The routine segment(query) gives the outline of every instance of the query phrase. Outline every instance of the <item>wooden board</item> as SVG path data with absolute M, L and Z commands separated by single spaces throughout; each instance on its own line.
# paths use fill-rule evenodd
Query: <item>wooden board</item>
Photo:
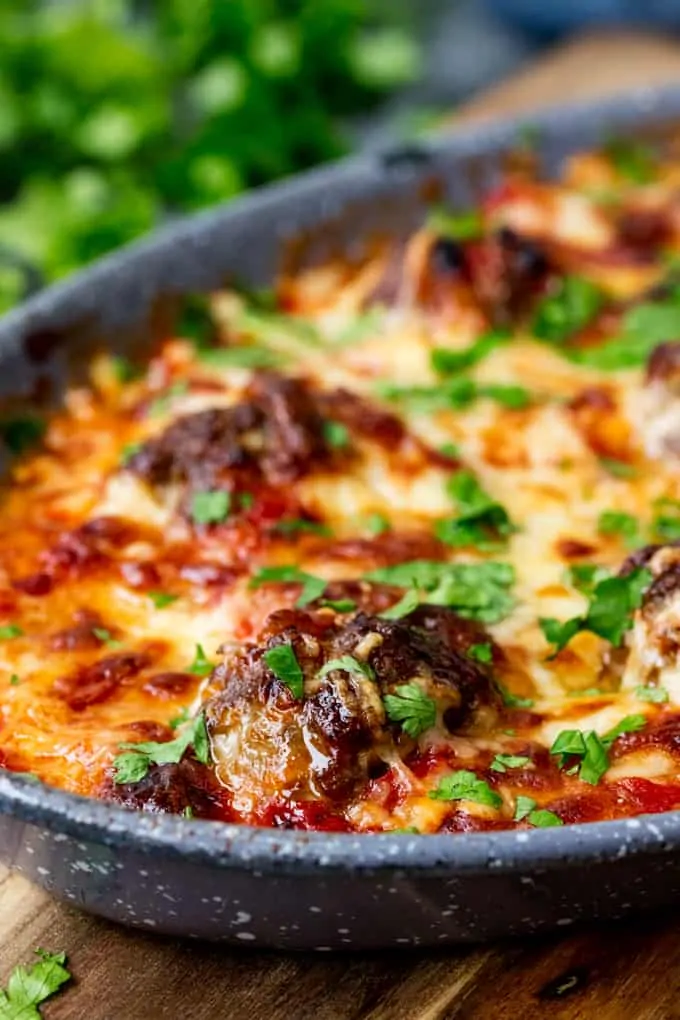
M 349 957 L 251 953 L 133 933 L 60 906 L 25 881 L 0 869 L 0 980 L 2 984 L 15 964 L 29 960 L 35 947 L 67 952 L 75 982 L 43 1010 L 50 1020 L 270 1020 L 549 1020 L 680 1020 L 680 928 L 672 917 L 646 918 L 571 934 L 484 947 L 425 952 L 367 954 Z M 555 52 L 509 82 L 474 100 L 458 119 L 499 116 L 548 104 L 606 94 L 638 85 L 680 81 L 680 45 L 657 38 L 619 33 L 607 36 L 589 36 Z

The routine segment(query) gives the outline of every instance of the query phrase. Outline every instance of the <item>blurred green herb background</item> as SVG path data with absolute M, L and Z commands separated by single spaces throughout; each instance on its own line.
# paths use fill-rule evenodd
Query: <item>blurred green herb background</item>
M 0 310 L 7 309 L 30 290 L 65 274 L 172 216 L 216 203 L 247 189 L 342 154 L 350 144 L 343 126 L 352 115 L 363 112 L 393 88 L 416 78 L 419 71 L 419 52 L 399 0 L 285 0 L 23 0 L 0 5 Z

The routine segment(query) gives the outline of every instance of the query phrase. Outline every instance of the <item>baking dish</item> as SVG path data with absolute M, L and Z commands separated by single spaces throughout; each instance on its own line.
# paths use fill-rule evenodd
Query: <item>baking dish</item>
M 529 932 L 670 902 L 680 887 L 675 851 L 680 841 L 680 820 L 676 813 L 553 829 L 456 835 L 348 835 L 265 830 L 127 812 L 103 803 L 83 799 L 0 773 L 0 857 L 60 898 L 123 923 L 168 933 L 280 948 L 364 948 L 392 945 L 432 945 Z M 209 289 L 229 280 L 254 287 L 268 283 L 284 258 L 297 263 L 317 260 L 340 249 L 351 255 L 375 231 L 404 232 L 412 228 L 433 196 L 464 207 L 494 183 L 523 120 L 463 131 L 452 138 L 357 159 L 313 173 L 180 223 L 108 259 L 38 297 L 8 316 L 0 330 L 0 400 L 13 402 L 51 385 L 59 390 L 83 351 L 103 338 L 113 350 L 129 349 L 165 321 L 166 308 L 185 293 Z M 588 107 L 548 111 L 535 118 L 539 156 L 549 174 L 569 151 L 594 145 L 608 132 L 656 132 L 680 116 L 680 90 L 638 93 Z

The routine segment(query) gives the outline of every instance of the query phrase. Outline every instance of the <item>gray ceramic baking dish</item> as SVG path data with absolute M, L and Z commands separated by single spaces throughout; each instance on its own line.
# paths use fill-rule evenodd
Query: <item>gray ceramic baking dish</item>
M 242 946 L 331 949 L 438 945 L 565 927 L 585 919 L 612 918 L 680 900 L 680 811 L 628 820 L 525 831 L 448 835 L 358 835 L 269 830 L 134 813 L 58 791 L 0 772 L 0 859 L 62 899 L 107 918 L 157 932 L 227 941 Z M 516 140 L 521 121 L 481 126 L 419 147 L 351 160 L 307 175 L 179 223 L 107 259 L 25 304 L 0 324 L 0 401 L 5 402 L 64 380 L 69 357 L 102 336 L 114 348 L 136 342 L 158 317 L 161 298 L 210 288 L 230 277 L 255 286 L 270 280 L 287 239 L 304 238 L 290 251 L 299 259 L 323 258 L 324 250 L 341 245 L 350 251 L 377 228 L 398 232 L 416 224 L 425 198 L 441 187 L 452 204 L 465 205 L 497 177 L 503 153 Z M 585 107 L 549 111 L 536 118 L 539 154 L 549 174 L 571 150 L 595 144 L 612 131 L 655 131 L 680 120 L 680 90 L 644 91 Z

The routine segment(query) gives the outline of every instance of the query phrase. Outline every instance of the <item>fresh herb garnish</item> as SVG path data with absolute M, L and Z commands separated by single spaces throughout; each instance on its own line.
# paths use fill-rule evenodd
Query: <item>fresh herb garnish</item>
M 18 686 L 21 682 L 19 675 L 13 672 L 10 677 L 9 684 L 12 686 Z
M 174 764 L 179 763 L 190 746 L 193 746 L 195 757 L 203 764 L 208 764 L 210 752 L 208 734 L 202 712 L 170 742 L 121 743 L 118 747 L 125 752 L 114 759 L 114 780 L 117 784 L 138 782 L 146 776 L 151 765 Z
M 304 676 L 293 647 L 289 644 L 281 644 L 271 648 L 264 653 L 264 660 L 269 668 L 289 689 L 294 697 L 299 700 L 304 696 Z
M 133 442 L 126 444 L 121 448 L 120 461 L 123 466 L 127 466 L 130 462 L 141 450 L 144 445 L 140 442 Z
M 332 532 L 328 525 L 321 522 L 309 520 L 302 518 L 292 518 L 279 521 L 275 526 L 273 530 L 281 534 L 288 536 L 304 533 L 312 534 L 322 536 L 330 536 Z
M 231 493 L 222 490 L 196 492 L 192 495 L 190 510 L 193 521 L 198 524 L 205 525 L 220 523 L 226 519 L 230 511 L 231 505 Z
M 235 367 L 250 368 L 271 368 L 280 366 L 283 360 L 281 354 L 256 345 L 250 346 L 241 346 L 199 349 L 197 356 L 201 364 L 218 369 Z
M 471 368 L 483 360 L 495 349 L 508 341 L 512 335 L 510 331 L 498 329 L 486 332 L 479 337 L 468 347 L 462 350 L 456 350 L 445 347 L 436 348 L 432 350 L 430 358 L 432 368 L 439 375 L 453 375 Z
M 517 695 L 511 692 L 502 685 L 498 685 L 504 705 L 511 708 L 528 709 L 534 707 L 535 703 L 534 699 Z
M 416 587 L 424 593 L 423 601 L 432 604 L 449 606 L 456 609 L 460 615 L 486 623 L 494 623 L 506 616 L 514 606 L 514 600 L 510 592 L 515 580 L 515 571 L 510 564 L 492 561 L 471 564 L 463 563 L 444 563 L 426 560 L 417 560 L 380 568 L 365 575 L 367 580 L 407 588 Z
M 278 336 L 309 347 L 320 347 L 323 343 L 323 339 L 314 323 L 302 317 L 282 314 L 262 308 L 244 307 L 233 316 L 233 324 L 237 330 L 264 342 L 270 341 Z
M 182 817 L 186 819 L 194 819 L 194 813 L 192 808 L 190 805 L 186 805 L 182 813 Z
M 169 721 L 169 726 L 173 729 L 177 729 L 189 721 L 190 717 L 189 709 L 187 707 L 183 707 L 178 714 Z
M 412 683 L 397 686 L 394 694 L 385 695 L 383 699 L 388 719 L 393 722 L 400 723 L 404 732 L 415 740 L 424 732 L 435 724 L 437 712 L 435 701 L 424 692 L 417 684 Z
M 521 821 L 525 820 L 536 827 L 549 827 L 563 825 L 562 819 L 555 813 L 546 809 L 536 809 L 536 801 L 529 797 L 519 795 L 516 799 L 516 804 L 514 818 L 515 821 Z
M 490 770 L 503 773 L 512 768 L 520 768 L 530 763 L 531 759 L 527 756 L 504 754 L 496 754 L 490 765 Z
M 590 596 L 599 582 L 611 576 L 608 568 L 594 564 L 587 564 L 574 564 L 569 567 L 567 571 L 567 578 L 570 584 L 577 590 L 583 594 Z
M 71 979 L 71 975 L 66 966 L 66 954 L 63 952 L 52 954 L 37 948 L 35 952 L 39 958 L 38 962 L 28 967 L 20 965 L 14 968 L 9 978 L 6 990 L 0 990 L 0 1020 L 40 1020 L 41 1014 L 38 1008 L 41 1004 L 58 992 L 61 987 Z
M 306 573 L 291 565 L 275 567 L 265 567 L 252 577 L 249 583 L 249 588 L 256 588 L 268 583 L 298 583 L 302 585 L 302 590 L 295 604 L 298 607 L 302 607 L 321 597 L 329 583 L 325 580 Z
M 147 595 L 157 609 L 161 609 L 167 607 L 176 601 L 180 596 L 161 591 L 148 591 Z
M 254 506 L 255 500 L 254 494 L 248 491 L 244 491 L 238 494 L 239 505 L 241 510 L 248 511 Z
M 403 595 L 401 599 L 379 615 L 382 619 L 395 620 L 400 619 L 414 611 L 420 605 L 420 597 L 418 589 L 414 588 L 409 590 Z
M 14 624 L 9 624 L 0 626 L 0 640 L 8 640 L 23 636 L 24 632 L 22 628 Z
M 603 295 L 597 286 L 585 278 L 574 276 L 566 276 L 561 278 L 555 291 L 541 300 L 537 308 L 533 324 L 533 332 L 536 337 L 547 342 L 560 345 L 585 326 L 593 319 L 603 305 Z
M 624 461 L 612 458 L 602 457 L 599 460 L 602 467 L 610 474 L 618 478 L 627 479 L 636 477 L 637 473 L 636 467 Z
M 655 501 L 654 506 L 658 512 L 651 523 L 652 538 L 662 543 L 670 543 L 680 540 L 680 501 L 663 497 Z
M 327 444 L 333 449 L 343 450 L 349 446 L 350 440 L 350 433 L 346 426 L 340 422 L 329 419 L 323 422 L 322 427 L 323 436 Z
M 478 238 L 483 234 L 484 226 L 481 215 L 478 210 L 472 209 L 462 212 L 455 213 L 443 207 L 437 207 L 430 210 L 426 224 L 427 229 L 438 236 L 460 241 L 473 240 Z
M 641 685 L 635 688 L 634 695 L 640 701 L 662 704 L 669 702 L 669 693 L 664 687 Z
M 558 734 L 550 749 L 550 754 L 558 758 L 558 767 L 563 768 L 575 758 L 581 761 L 575 766 L 581 780 L 595 786 L 606 772 L 609 766 L 609 750 L 614 741 L 624 733 L 635 732 L 644 727 L 646 720 L 643 715 L 631 715 L 625 717 L 614 727 L 600 737 L 595 731 L 565 730 Z
M 368 515 L 359 522 L 359 529 L 367 532 L 372 536 L 376 537 L 390 530 L 390 521 L 385 515 L 378 513 L 373 513 Z
M 36 445 L 41 441 L 46 429 L 46 424 L 42 419 L 34 416 L 27 415 L 0 422 L 0 436 L 11 453 L 18 455 Z
M 590 604 L 585 616 L 576 617 L 563 622 L 550 618 L 539 619 L 540 626 L 547 641 L 555 646 L 553 657 L 561 651 L 578 632 L 586 630 L 596 634 L 616 646 L 620 645 L 624 635 L 632 626 L 632 613 L 641 605 L 644 591 L 652 580 L 652 574 L 644 568 L 633 571 L 625 577 L 610 577 L 597 583 L 592 592 Z
M 316 674 L 317 679 L 322 679 L 335 670 L 339 670 L 362 676 L 370 680 L 375 680 L 375 675 L 373 669 L 367 662 L 361 661 L 350 655 L 345 655 L 332 659 L 326 662 Z
M 196 644 L 194 659 L 191 664 L 187 667 L 187 671 L 198 676 L 205 676 L 211 673 L 214 667 L 212 662 L 206 658 L 205 652 L 201 644 Z
M 481 547 L 505 538 L 515 530 L 505 509 L 501 504 L 491 498 L 482 487 L 472 472 L 465 470 L 460 470 L 450 477 L 447 483 L 447 491 L 457 506 L 458 516 L 453 519 L 439 521 L 434 530 L 440 540 L 452 546 L 473 545 Z
M 488 664 L 492 662 L 493 658 L 493 651 L 491 643 L 487 642 L 482 643 L 477 643 L 470 646 L 467 651 L 467 655 L 471 658 L 481 663 Z
M 646 184 L 653 180 L 656 174 L 653 149 L 640 141 L 621 138 L 612 138 L 605 145 L 603 151 L 617 173 L 628 181 L 635 184 Z
M 608 510 L 601 513 L 598 520 L 598 531 L 603 535 L 620 537 L 628 548 L 638 545 L 641 541 L 639 521 L 631 514 L 621 511 Z
M 111 367 L 117 381 L 122 384 L 132 381 L 140 376 L 141 372 L 138 366 L 137 366 L 127 358 L 121 355 L 113 355 L 111 358 Z
M 444 776 L 440 780 L 436 789 L 429 791 L 428 795 L 431 799 L 447 801 L 467 800 L 498 809 L 502 803 L 502 797 L 492 789 L 488 783 L 478 777 L 474 772 L 466 770 L 460 770 Z
M 93 635 L 100 641 L 109 647 L 114 648 L 118 648 L 123 647 L 123 642 L 114 638 L 110 631 L 106 628 L 100 627 L 93 627 L 92 630 Z
M 322 599 L 319 603 L 320 606 L 329 608 L 339 613 L 348 613 L 354 611 L 357 607 L 357 603 L 351 599 L 342 599 L 336 600 L 326 599 Z
M 569 357 L 578 363 L 598 370 L 609 371 L 631 368 L 644 364 L 655 347 L 670 336 L 680 335 L 680 299 L 674 292 L 666 299 L 637 305 L 624 314 L 618 336 L 599 345 L 569 352 Z

